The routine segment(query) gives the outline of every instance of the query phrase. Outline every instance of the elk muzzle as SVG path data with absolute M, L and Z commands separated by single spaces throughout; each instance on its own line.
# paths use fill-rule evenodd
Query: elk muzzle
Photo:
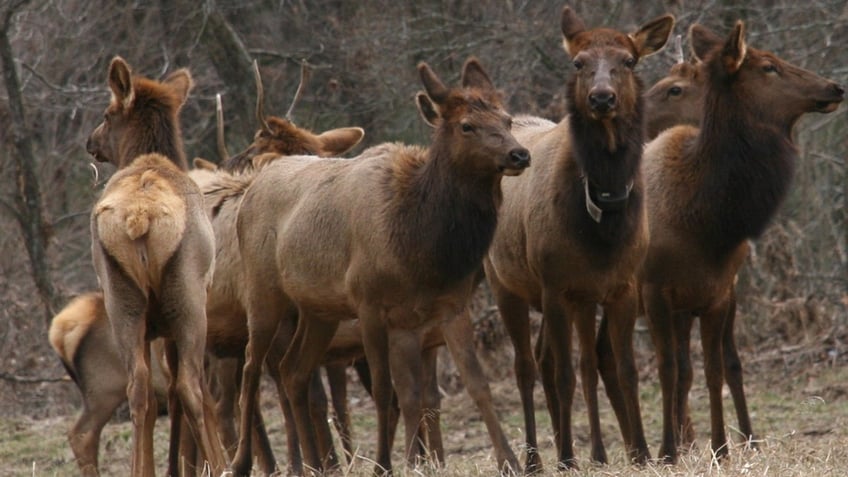
M 827 88 L 827 99 L 822 99 L 817 101 L 816 108 L 817 112 L 828 113 L 835 111 L 844 99 L 845 90 L 841 85 L 834 83 L 830 83 Z
M 511 150 L 508 154 L 506 164 L 500 167 L 500 171 L 509 176 L 516 176 L 521 174 L 525 168 L 529 167 L 530 163 L 530 153 L 525 147 L 520 147 Z
M 107 162 L 107 160 L 102 153 L 101 140 L 100 136 L 102 135 L 103 124 L 99 124 L 88 138 L 86 142 L 86 150 L 93 158 L 99 162 Z
M 617 102 L 617 97 L 615 92 L 612 88 L 606 87 L 594 87 L 590 92 L 588 96 L 590 107 L 594 113 L 607 114 L 615 109 Z

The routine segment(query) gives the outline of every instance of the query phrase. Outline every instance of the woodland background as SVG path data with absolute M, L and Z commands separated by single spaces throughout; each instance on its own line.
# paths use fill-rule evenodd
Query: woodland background
M 84 144 L 110 98 L 105 79 L 108 62 L 115 55 L 123 55 L 138 73 L 157 78 L 179 67 L 189 67 L 197 84 L 181 115 L 187 156 L 215 159 L 215 94 L 222 93 L 229 150 L 236 153 L 249 143 L 256 125 L 253 115 L 255 92 L 250 62 L 257 58 L 263 71 L 267 112 L 283 114 L 295 93 L 301 61 L 313 67 L 313 77 L 293 116 L 298 124 L 317 131 L 356 124 L 367 131 L 361 148 L 386 141 L 426 143 L 429 133 L 414 107 L 413 96 L 420 88 L 414 65 L 426 60 L 445 81 L 456 82 L 465 57 L 479 56 L 497 86 L 507 92 L 509 109 L 559 120 L 564 112 L 564 86 L 572 69 L 562 47 L 558 20 L 563 1 L 419 0 L 415 1 L 271 0 L 226 1 L 146 0 L 0 0 L 0 55 L 3 80 L 0 90 L 0 416 L 28 416 L 36 420 L 75 413 L 80 399 L 46 341 L 49 318 L 74 295 L 97 287 L 90 259 L 89 210 L 112 168 L 102 165 L 96 185 Z M 766 234 L 758 241 L 739 282 L 739 314 L 736 325 L 744 363 L 775 362 L 766 370 L 777 373 L 819 365 L 844 366 L 848 357 L 848 164 L 848 119 L 845 105 L 831 115 L 807 115 L 796 129 L 801 156 L 792 193 Z M 684 34 L 691 23 L 703 23 L 724 34 L 740 18 L 747 21 L 749 44 L 842 83 L 848 84 L 848 8 L 845 1 L 813 0 L 690 0 L 668 1 L 577 0 L 570 3 L 590 26 L 605 24 L 632 31 L 640 24 L 667 11 L 677 16 L 676 34 Z M 509 374 L 511 349 L 484 293 L 477 318 L 479 346 L 502 365 L 500 379 Z M 637 66 L 647 86 L 663 75 L 675 58 L 663 51 Z

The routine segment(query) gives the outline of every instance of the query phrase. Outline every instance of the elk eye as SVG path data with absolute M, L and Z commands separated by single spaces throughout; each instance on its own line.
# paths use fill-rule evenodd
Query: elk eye
M 629 57 L 625 59 L 624 63 L 626 67 L 631 69 L 635 67 L 636 63 L 636 59 L 632 57 Z
M 763 66 L 762 69 L 765 73 L 777 73 L 778 71 L 777 67 L 773 64 L 770 63 Z
M 462 132 L 467 133 L 469 133 L 473 131 L 474 130 L 473 126 L 468 123 L 463 123 L 462 122 L 461 127 Z
M 512 129 L 513 125 L 513 120 L 510 118 L 507 122 L 506 126 L 507 128 L 508 129 Z
M 672 86 L 668 91 L 668 95 L 671 96 L 679 96 L 681 95 L 683 91 L 681 87 L 677 86 Z
M 574 60 L 573 62 L 573 66 L 578 70 L 582 69 L 583 65 L 583 62 L 579 60 Z

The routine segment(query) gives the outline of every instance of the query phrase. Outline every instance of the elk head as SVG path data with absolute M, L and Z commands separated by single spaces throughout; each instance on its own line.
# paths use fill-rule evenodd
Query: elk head
M 684 58 L 679 34 L 675 39 L 675 47 L 677 51 L 678 62 L 670 68 L 668 75 L 657 82 L 644 94 L 647 129 L 646 139 L 652 139 L 664 130 L 676 125 L 683 124 L 698 125 L 703 114 L 704 76 L 701 70 L 701 63 L 695 56 L 688 63 Z
M 746 44 L 744 23 L 739 21 L 725 39 L 701 25 L 693 25 L 689 32 L 693 52 L 706 64 L 708 80 L 716 91 L 730 91 L 734 97 L 746 99 L 735 103 L 748 108 L 748 114 L 785 131 L 789 131 L 802 114 L 809 112 L 833 113 L 844 98 L 844 88 L 838 84 L 789 63 L 768 52 L 751 48 Z M 705 118 L 705 120 L 721 120 L 721 118 Z M 705 101 L 712 101 L 711 95 Z
M 261 128 L 255 133 L 253 142 L 241 153 L 222 163 L 222 168 L 231 171 L 242 171 L 251 168 L 251 159 L 259 154 L 270 153 L 280 155 L 315 155 L 325 157 L 339 156 L 356 146 L 364 136 L 364 131 L 357 127 L 338 128 L 319 134 L 315 134 L 306 129 L 296 126 L 292 120 L 292 113 L 295 106 L 302 96 L 305 85 L 309 77 L 309 70 L 306 64 L 302 65 L 300 82 L 292 102 L 284 118 L 273 116 L 266 116 L 264 112 L 264 90 L 257 62 L 255 60 L 253 64 L 257 93 L 256 118 Z
M 503 109 L 501 96 L 477 59 L 471 57 L 464 63 L 461 81 L 462 89 L 446 87 L 426 63 L 420 63 L 418 67 L 420 77 L 426 91 L 416 94 L 416 101 L 420 112 L 425 121 L 436 129 L 433 149 L 447 148 L 446 153 L 453 157 L 463 157 L 462 164 L 455 164 L 458 169 L 466 168 L 474 173 L 487 170 L 495 174 L 518 175 L 530 164 L 530 152 L 518 143 L 511 133 L 512 119 Z
M 665 44 L 674 24 L 674 16 L 664 15 L 646 23 L 635 32 L 628 35 L 612 29 L 602 28 L 587 30 L 583 22 L 571 8 L 564 7 L 561 18 L 561 25 L 565 49 L 572 59 L 575 70 L 569 89 L 573 107 L 585 117 L 597 120 L 613 118 L 621 114 L 628 115 L 636 111 L 641 89 L 633 70 L 641 58 L 659 51 Z
M 87 140 L 86 149 L 98 161 L 111 163 L 120 168 L 128 164 L 137 156 L 148 153 L 159 153 L 169 158 L 184 170 L 188 168 L 182 146 L 178 115 L 193 85 L 191 76 L 187 69 L 177 70 L 160 82 L 133 75 L 129 66 L 122 58 L 117 56 L 111 61 L 108 72 L 108 84 L 112 94 L 111 101 L 105 111 L 102 123 L 96 127 Z

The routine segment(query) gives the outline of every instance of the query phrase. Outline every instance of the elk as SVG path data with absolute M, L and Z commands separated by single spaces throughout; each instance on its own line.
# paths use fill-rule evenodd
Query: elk
M 85 407 L 82 415 L 68 435 L 82 472 L 97 475 L 97 447 L 102 427 L 122 400 L 114 395 L 115 390 L 127 389 L 128 376 L 104 365 L 103 355 L 117 352 L 118 346 L 111 334 L 103 331 L 109 327 L 102 294 L 90 293 L 79 297 L 54 318 L 50 333 L 51 342 L 83 394 Z M 234 242 L 235 213 L 240 195 L 250 183 L 253 172 L 236 177 L 219 170 L 208 162 L 195 160 L 196 168 L 188 173 L 199 186 L 204 195 L 207 214 L 211 220 L 218 248 L 213 284 L 209 288 L 207 296 L 207 349 L 218 358 L 241 357 L 247 340 L 246 319 L 238 298 L 239 274 L 237 251 Z M 256 154 L 263 152 L 286 154 L 286 146 L 297 152 L 305 151 L 319 155 L 340 155 L 360 142 L 364 134 L 361 128 L 338 128 L 317 135 L 295 126 L 288 120 L 265 116 L 263 110 L 263 90 L 258 68 L 254 63 L 258 90 L 257 117 L 261 123 L 289 124 L 287 128 L 274 131 L 276 135 L 268 136 L 263 128 L 256 136 L 264 141 L 247 147 Z M 263 471 L 270 474 L 276 468 L 261 418 L 258 414 L 251 429 L 258 444 L 257 454 Z M 226 408 L 232 400 L 225 389 L 217 407 L 223 440 L 229 447 L 236 442 L 232 421 L 232 411 Z M 229 157 L 223 139 L 223 119 L 219 100 L 218 146 L 221 157 Z M 169 473 L 174 474 L 178 464 L 178 457 L 173 447 L 169 459 Z M 301 94 L 306 75 L 302 73 L 301 84 L 289 110 L 289 116 Z M 276 379 L 278 355 L 269 368 Z M 292 460 L 293 470 L 298 471 L 300 458 L 295 455 Z M 239 154 L 242 161 L 251 161 L 251 155 Z M 252 164 L 240 168 L 253 171 Z M 296 445 L 296 434 L 288 438 Z M 172 445 L 179 439 L 173 436 Z
M 572 9 L 565 6 L 560 19 L 565 48 L 576 68 L 566 87 L 569 115 L 557 124 L 537 117 L 517 116 L 513 128 L 516 139 L 529 148 L 535 164 L 525 175 L 503 182 L 503 202 L 498 229 L 484 263 L 486 276 L 515 350 L 515 371 L 526 423 L 527 473 L 540 470 L 542 464 L 538 454 L 532 393 L 536 374 L 531 346 L 528 307 L 540 308 L 543 318 L 537 357 L 557 442 L 559 468 L 576 468 L 571 432 L 571 408 L 576 381 L 571 361 L 572 325 L 576 327 L 580 345 L 580 367 L 591 432 L 591 458 L 599 463 L 608 461 L 600 433 L 597 386 L 599 368 L 607 390 L 621 388 L 624 398 L 616 400 L 608 390 L 631 459 L 643 463 L 649 458 L 638 402 L 638 377 L 633 357 L 632 338 L 638 304 L 636 273 L 647 249 L 648 233 L 644 205 L 644 189 L 639 169 L 643 145 L 643 111 L 641 82 L 634 70 L 640 59 L 663 49 L 675 21 L 669 14 L 650 21 L 629 35 L 607 28 L 588 29 Z M 614 353 L 596 353 L 595 316 L 597 305 L 603 306 L 606 328 L 598 336 L 609 336 Z
M 166 357 L 173 376 L 169 386 L 169 410 L 172 417 L 178 407 L 185 411 L 189 429 L 214 473 L 221 473 L 225 463 L 203 377 L 206 327 L 205 300 L 214 267 L 214 238 L 198 186 L 186 175 L 187 163 L 182 149 L 178 113 L 192 86 L 191 76 L 186 68 L 176 71 L 160 82 L 133 75 L 129 66 L 121 57 L 114 57 L 109 66 L 108 83 L 113 95 L 103 120 L 87 140 L 86 149 L 96 160 L 113 163 L 118 169 L 106 185 L 91 214 L 92 248 L 94 267 L 103 290 L 106 309 L 129 377 L 127 392 L 133 426 L 132 474 L 138 476 L 153 475 L 152 434 L 155 416 L 150 378 L 150 353 L 148 341 L 156 337 L 166 338 Z M 172 430 L 180 424 L 172 419 Z
M 646 140 L 652 140 L 661 132 L 673 126 L 684 124 L 698 125 L 702 115 L 703 106 L 702 104 L 704 85 L 699 59 L 693 57 L 692 61 L 686 62 L 683 54 L 680 34 L 675 39 L 675 49 L 678 62 L 671 67 L 669 72 L 666 76 L 655 83 L 644 95 L 646 123 Z
M 748 252 L 748 241 L 761 235 L 788 192 L 798 154 L 791 135 L 794 124 L 806 112 L 832 113 L 843 99 L 845 90 L 839 85 L 786 62 L 771 53 L 752 48 L 746 44 L 744 24 L 740 21 L 724 39 L 702 25 L 693 25 L 688 32 L 695 56 L 702 58 L 705 90 L 700 128 L 679 125 L 662 133 L 646 147 L 643 162 L 651 240 L 639 278 L 641 296 L 655 345 L 663 400 L 663 425 L 660 455 L 666 462 L 675 462 L 691 379 L 688 360 L 688 337 L 694 316 L 699 316 L 711 420 L 711 448 L 719 458 L 728 454 L 720 392 L 724 378 L 730 385 L 744 438 L 754 439 L 743 392 L 742 369 L 731 334 L 735 318 L 735 277 Z
M 75 384 L 82 392 L 83 407 L 80 415 L 68 434 L 69 442 L 83 477 L 93 477 L 99 475 L 98 464 L 98 450 L 101 431 L 119 405 L 127 399 L 127 372 L 121 361 L 121 352 L 111 330 L 101 292 L 89 292 L 75 298 L 53 318 L 49 331 L 49 341 Z M 152 382 L 157 402 L 167 401 L 167 382 L 160 366 L 163 352 L 162 339 L 152 341 L 153 355 L 159 359 L 152 359 Z
M 268 165 L 245 194 L 237 218 L 238 241 L 244 265 L 249 337 L 240 401 L 243 417 L 252 413 L 262 357 L 270 345 L 269 335 L 279 323 L 297 318 L 297 329 L 279 367 L 292 407 L 305 461 L 314 472 L 324 468 L 326 432 L 310 425 L 307 386 L 311 372 L 320 361 L 341 320 L 359 317 L 378 415 L 378 448 L 375 472 L 390 472 L 388 419 L 392 388 L 396 390 L 406 429 L 406 456 L 417 455 L 417 433 L 421 417 L 421 331 L 444 320 L 446 342 L 460 366 L 469 361 L 467 343 L 459 343 L 453 327 L 471 322 L 453 316 L 466 313 L 476 273 L 496 226 L 502 176 L 520 174 L 529 164 L 529 154 L 510 134 L 510 116 L 502 109 L 500 96 L 477 59 L 470 59 L 463 65 L 462 88 L 448 88 L 424 62 L 417 67 L 426 91 L 416 96 L 419 109 L 435 130 L 429 149 L 392 143 L 372 147 L 353 160 L 318 159 L 306 156 L 281 158 Z M 496 448 L 499 465 L 515 465 L 515 458 L 504 441 L 505 450 Z M 484 417 L 490 430 L 502 433 L 493 412 Z M 485 379 L 474 392 L 491 400 Z M 237 475 L 245 475 L 248 469 L 233 466 Z

